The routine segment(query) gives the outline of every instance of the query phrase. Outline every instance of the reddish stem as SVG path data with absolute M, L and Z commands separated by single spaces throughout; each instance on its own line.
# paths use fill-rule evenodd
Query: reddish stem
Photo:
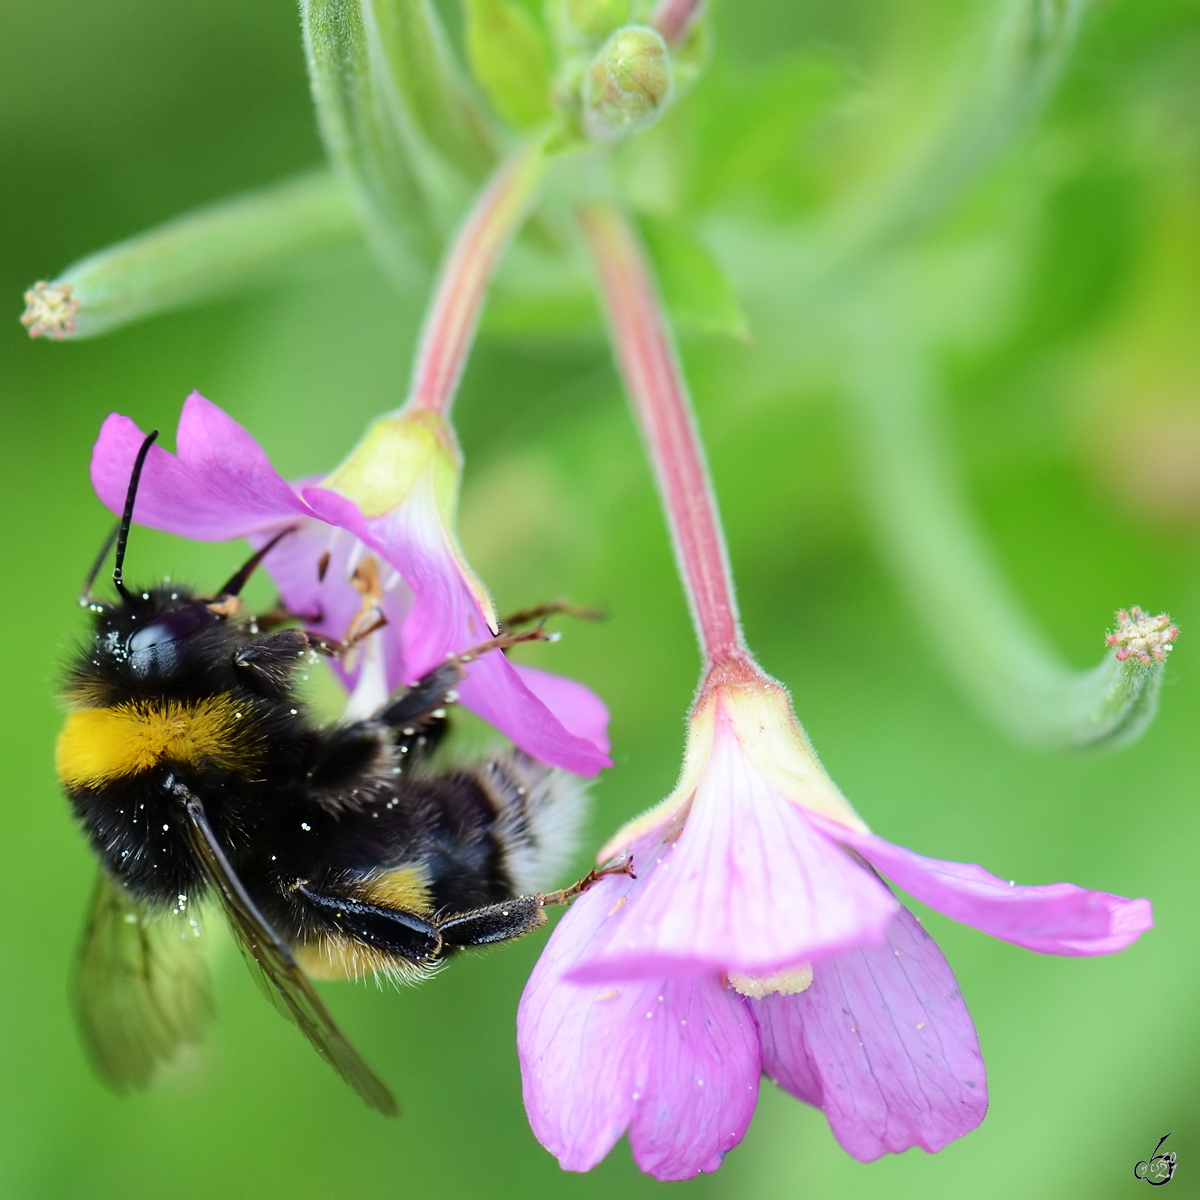
M 482 192 L 457 234 L 444 260 L 424 325 L 406 407 L 426 409 L 446 415 L 454 399 L 490 282 L 501 256 L 528 213 L 543 172 L 545 160 L 541 141 L 528 144 L 503 163 Z
M 667 42 L 676 45 L 683 41 L 702 8 L 705 0 L 660 0 L 651 23 L 663 36 Z
M 580 207 L 580 218 L 598 271 L 618 362 L 650 453 L 668 518 L 678 562 L 708 667 L 742 653 L 744 649 L 738 622 L 735 596 L 717 507 L 685 383 L 653 278 L 640 243 L 624 216 L 613 208 L 596 204 Z

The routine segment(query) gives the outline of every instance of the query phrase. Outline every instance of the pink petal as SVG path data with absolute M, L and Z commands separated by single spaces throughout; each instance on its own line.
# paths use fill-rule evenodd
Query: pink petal
M 810 824 L 806 812 L 771 788 L 750 760 L 722 718 L 680 837 L 663 845 L 644 893 L 623 912 L 608 943 L 581 967 L 577 978 L 593 980 L 715 972 L 762 974 L 804 963 L 856 944 L 879 939 L 898 906 L 880 881 Z
M 563 916 L 529 981 L 518 1012 L 518 1041 L 526 1106 L 533 1132 L 566 1170 L 588 1171 L 604 1157 L 627 1128 L 637 1165 L 662 1180 L 683 1179 L 718 1168 L 725 1153 L 741 1139 L 753 1114 L 761 1066 L 756 1025 L 747 1003 L 712 976 L 664 981 L 642 980 L 630 985 L 576 985 L 563 978 L 601 933 L 614 905 L 638 885 L 630 880 L 609 878 L 592 888 Z
M 399 632 L 410 677 L 395 682 L 409 684 L 452 654 L 459 654 L 493 636 L 425 482 L 421 480 L 396 507 L 377 519 L 367 520 L 352 503 L 334 491 L 318 487 L 305 488 L 303 497 L 318 515 L 349 530 L 401 574 L 414 597 Z
M 468 668 L 468 677 L 458 688 L 463 703 L 478 715 L 501 731 L 520 748 L 538 760 L 560 767 L 582 776 L 590 777 L 612 764 L 609 756 L 589 739 L 577 736 L 523 682 L 515 667 L 501 653 L 493 652 L 482 657 Z
M 357 561 L 362 555 L 362 544 L 350 532 L 314 519 L 304 521 L 271 551 L 264 563 L 287 609 L 301 617 L 305 627 L 339 640 L 345 636 L 352 621 L 361 609 L 362 597 L 349 581 Z M 350 682 L 356 672 L 346 672 L 340 658 L 329 662 L 344 682 Z M 269 539 L 269 534 L 251 535 L 250 543 L 257 548 Z M 326 553 L 328 557 L 323 580 L 321 566 Z M 395 600 L 404 601 L 406 591 Z
M 819 817 L 813 821 L 831 836 L 858 849 L 878 869 L 911 895 L 946 915 L 996 937 L 1036 951 L 1070 956 L 1093 955 L 1114 952 L 1126 947 L 1153 925 L 1150 901 L 1085 890 L 1068 882 L 1037 886 L 1017 886 L 993 876 L 978 865 L 957 863 L 928 858 L 869 834 L 858 833 Z
M 459 654 L 493 636 L 449 539 L 427 497 L 412 495 L 386 516 L 369 522 L 347 500 L 323 488 L 307 488 L 303 496 L 324 519 L 343 524 L 401 574 L 412 596 L 400 628 L 400 638 L 389 638 L 389 686 L 407 685 L 452 654 Z M 517 746 L 536 759 L 587 777 L 612 764 L 602 747 L 576 733 L 524 683 L 512 664 L 499 652 L 490 652 L 469 666 L 467 679 L 458 687 L 460 701 L 511 739 Z M 572 696 L 571 718 L 579 713 L 578 697 Z M 568 695 L 560 688 L 554 698 Z M 390 621 L 394 616 L 385 604 Z
M 134 512 L 139 523 L 200 540 L 221 540 L 247 535 L 258 546 L 285 524 L 294 522 L 297 530 L 272 551 L 266 564 L 288 608 L 320 632 L 341 639 L 362 603 L 349 578 L 364 545 L 399 573 L 386 582 L 382 607 L 390 628 L 384 635 L 389 689 L 410 684 L 450 655 L 461 653 L 491 636 L 492 631 L 437 510 L 428 481 L 418 481 L 415 492 L 382 517 L 369 522 L 352 501 L 329 489 L 307 485 L 300 494 L 280 477 L 255 439 L 219 408 L 193 392 L 184 405 L 177 434 L 178 458 L 156 445 L 149 452 Z M 460 692 L 465 703 L 537 759 L 589 777 L 608 765 L 605 706 L 581 685 L 537 672 L 532 680 L 549 701 L 548 705 L 498 652 L 473 664 Z M 97 494 L 115 512 L 122 511 L 131 470 L 144 436 L 130 419 L 113 414 L 105 421 L 93 452 L 92 475 Z M 334 668 L 346 683 L 353 684 L 358 668 L 338 662 Z M 323 580 L 318 569 L 326 551 L 330 556 Z
M 640 1169 L 660 1180 L 680 1180 L 718 1169 L 726 1153 L 741 1141 L 754 1113 L 759 1091 L 761 1063 L 757 1026 L 749 1003 L 722 985 L 718 976 L 663 980 L 656 989 L 651 980 L 624 985 L 641 994 L 629 1006 L 633 1034 L 640 1036 L 639 1067 L 633 1081 L 639 1100 L 629 1132 L 632 1154 Z
M 774 995 L 753 1003 L 761 1028 L 764 1071 L 789 1092 L 824 1109 L 835 1137 L 846 1151 L 863 1162 L 918 1146 L 933 1153 L 978 1126 L 987 1110 L 986 1074 L 973 1024 L 953 974 L 934 941 L 907 910 L 902 909 L 889 926 L 883 945 L 858 947 L 816 966 L 812 986 L 797 996 Z
M 310 510 L 276 471 L 253 438 L 221 410 L 194 392 L 185 403 L 177 432 L 178 458 L 155 444 L 148 456 L 136 500 L 135 517 L 138 523 L 199 540 L 224 540 L 278 527 L 295 518 L 310 515 Z M 122 511 L 132 468 L 144 435 L 130 419 L 113 413 L 105 420 L 93 451 L 91 473 L 96 492 L 107 507 L 118 514 Z
M 610 748 L 608 732 L 609 712 L 606 705 L 591 689 L 575 680 L 522 664 L 514 664 L 514 669 L 523 683 L 549 710 L 555 714 L 568 731 L 590 742 L 606 754 Z

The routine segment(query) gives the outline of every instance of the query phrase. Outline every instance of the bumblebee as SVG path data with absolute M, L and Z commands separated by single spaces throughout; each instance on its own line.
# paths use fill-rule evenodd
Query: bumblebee
M 392 1095 L 339 1030 L 310 981 L 377 974 L 413 982 L 432 973 L 456 950 L 514 939 L 546 922 L 545 906 L 568 901 L 598 875 L 549 895 L 533 890 L 562 863 L 584 811 L 581 781 L 513 750 L 474 764 L 435 771 L 429 758 L 447 728 L 446 710 L 471 658 L 540 635 L 506 633 L 441 664 L 369 717 L 324 728 L 314 724 L 295 692 L 295 672 L 313 653 L 343 654 L 346 644 L 246 613 L 238 594 L 275 541 L 262 548 L 212 597 L 202 597 L 180 587 L 129 590 L 122 571 L 139 478 L 155 432 L 143 444 L 132 471 L 123 516 L 88 577 L 81 602 L 93 613 L 94 631 L 68 672 L 68 714 L 57 744 L 57 775 L 101 864 L 76 975 L 76 1000 L 83 1035 L 102 1077 L 119 1089 L 142 1084 L 185 1043 L 199 1041 L 212 1009 L 196 906 L 214 895 L 275 1003 L 368 1104 L 389 1115 L 398 1111 Z M 115 604 L 96 600 L 90 589 L 115 539 Z

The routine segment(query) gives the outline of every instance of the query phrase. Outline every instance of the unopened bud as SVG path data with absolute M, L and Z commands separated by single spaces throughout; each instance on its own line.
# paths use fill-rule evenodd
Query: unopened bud
M 589 135 L 598 140 L 613 140 L 653 124 L 665 109 L 672 93 L 672 72 L 668 48 L 660 34 L 647 26 L 627 26 L 616 31 L 600 50 L 585 73 L 583 84 L 584 118 Z

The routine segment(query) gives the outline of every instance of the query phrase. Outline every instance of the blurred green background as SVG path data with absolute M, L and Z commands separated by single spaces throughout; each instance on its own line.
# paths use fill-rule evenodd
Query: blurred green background
M 1013 749 L 955 692 L 877 553 L 860 498 L 853 420 L 787 298 L 787 260 L 749 252 L 755 230 L 799 246 L 804 219 L 836 203 L 938 109 L 952 113 L 965 51 L 993 5 L 873 0 L 727 0 L 716 7 L 717 55 L 701 84 L 628 159 L 642 207 L 691 218 L 725 259 L 754 335 L 749 343 L 692 328 L 682 343 L 724 510 L 748 637 L 767 669 L 786 682 L 825 764 L 877 832 L 929 855 L 972 862 L 1028 883 L 1060 880 L 1154 900 L 1158 926 L 1123 955 L 1097 960 L 1042 958 L 927 914 L 974 1014 L 990 1077 L 992 1111 L 979 1130 L 934 1157 L 917 1151 L 862 1166 L 840 1152 L 821 1115 L 765 1086 L 754 1126 L 718 1173 L 675 1187 L 701 1197 L 1110 1197 L 1133 1191 L 1132 1167 L 1168 1129 L 1180 1160 L 1172 1195 L 1200 1195 L 1199 892 L 1200 676 L 1191 639 L 1200 629 L 1200 7 L 1192 0 L 1110 0 L 1087 11 L 1079 44 L 1048 114 L 911 254 L 926 331 L 948 392 L 952 443 L 973 504 L 1021 598 L 1071 663 L 1094 664 L 1117 606 L 1169 609 L 1183 629 L 1154 727 L 1133 749 L 1110 757 L 1054 757 Z M 172 431 L 185 394 L 196 387 L 248 426 L 288 475 L 330 468 L 374 414 L 401 400 L 425 285 L 391 292 L 359 249 L 317 254 L 271 286 L 83 344 L 30 343 L 16 321 L 21 291 L 85 253 L 181 211 L 320 160 L 293 5 L 262 0 L 47 0 L 35 5 L 3 0 L 0 45 L 0 290 L 12 316 L 0 333 L 6 640 L 0 696 L 0 1197 L 563 1197 L 653 1193 L 664 1187 L 637 1173 L 623 1144 L 590 1176 L 564 1175 L 524 1123 L 514 1043 L 516 1001 L 545 936 L 465 959 L 420 990 L 327 987 L 330 1006 L 405 1107 L 395 1123 L 371 1114 L 263 1002 L 234 953 L 221 957 L 217 1022 L 206 1047 L 146 1094 L 115 1098 L 93 1079 L 75 1036 L 66 987 L 94 867 L 53 781 L 56 679 L 81 622 L 76 589 L 111 520 L 91 494 L 85 466 L 98 425 L 111 409 Z M 540 334 L 528 314 L 496 307 L 470 365 L 457 416 L 468 460 L 462 524 L 467 551 L 505 610 L 562 594 L 608 607 L 613 619 L 526 654 L 590 682 L 612 707 L 615 768 L 596 785 L 590 846 L 672 786 L 698 662 L 657 504 L 594 311 L 586 303 L 564 332 Z M 195 546 L 138 531 L 128 573 L 213 581 L 242 557 L 239 546 Z

